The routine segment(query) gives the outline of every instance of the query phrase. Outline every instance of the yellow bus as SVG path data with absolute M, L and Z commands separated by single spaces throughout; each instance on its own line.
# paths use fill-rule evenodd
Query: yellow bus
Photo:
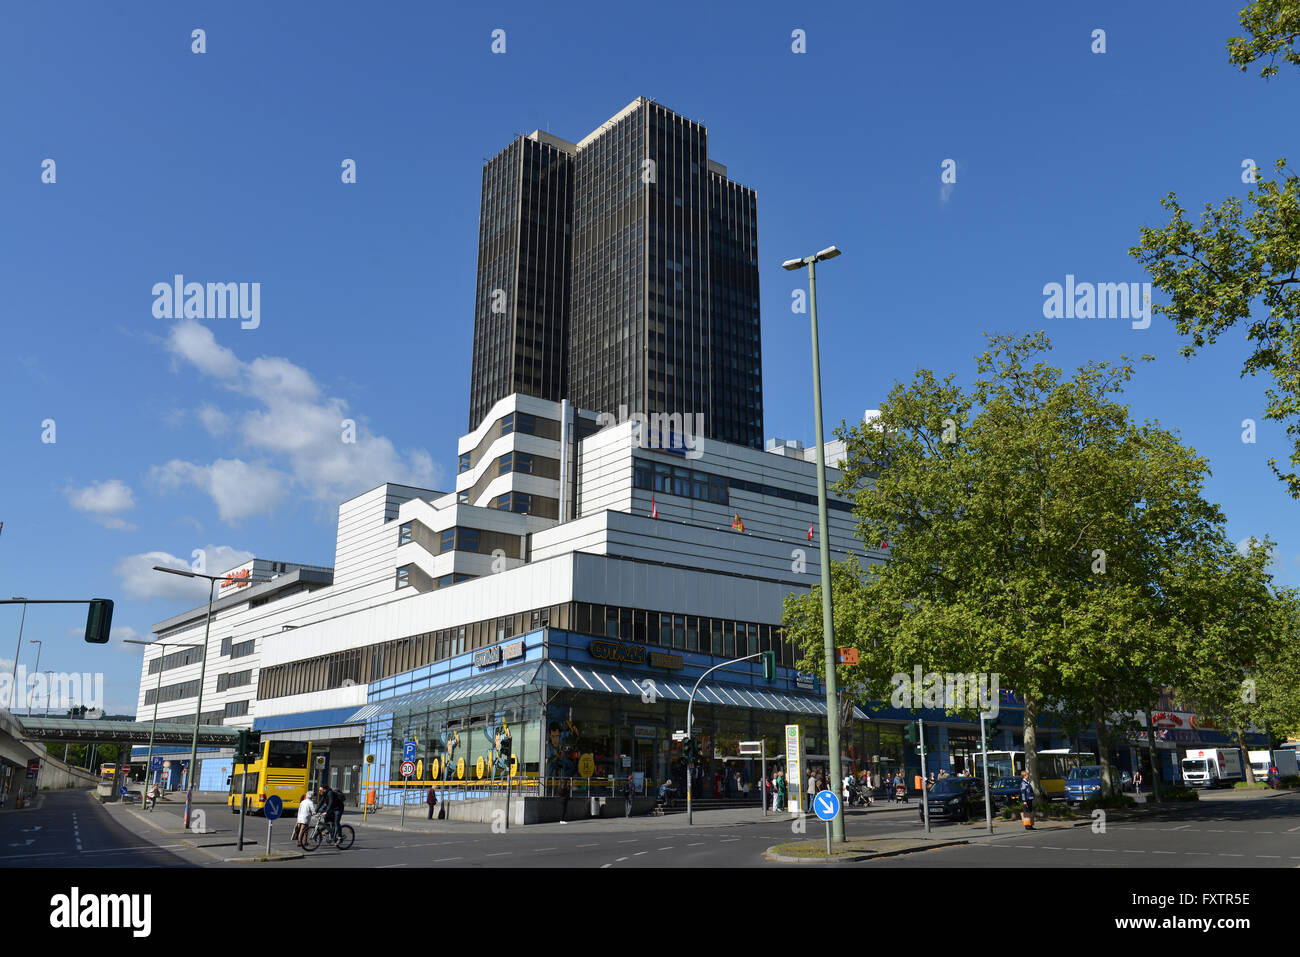
M 113 778 L 115 775 L 115 765 L 110 763 L 100 765 L 100 778 Z M 130 770 L 130 765 L 123 764 L 121 767 L 121 776 L 124 781 L 129 776 Z
M 1037 767 L 1040 785 L 1049 799 L 1063 799 L 1065 794 L 1065 780 L 1070 770 L 1080 766 L 1096 765 L 1097 761 L 1096 755 L 1089 752 L 1076 752 L 1065 749 L 1051 749 L 1037 751 Z M 992 782 L 1002 778 L 1019 778 L 1020 772 L 1026 768 L 1024 750 L 1019 750 L 988 751 L 987 757 L 989 778 Z M 976 776 L 983 776 L 984 752 L 976 752 L 973 757 L 973 769 Z
M 280 797 L 285 812 L 297 809 L 302 795 L 308 791 L 312 753 L 310 742 L 263 740 L 259 746 L 259 759 L 245 767 L 243 763 L 234 764 L 230 782 L 228 804 L 233 813 L 240 813 L 241 801 L 245 802 L 249 813 L 262 814 L 267 800 L 271 795 Z

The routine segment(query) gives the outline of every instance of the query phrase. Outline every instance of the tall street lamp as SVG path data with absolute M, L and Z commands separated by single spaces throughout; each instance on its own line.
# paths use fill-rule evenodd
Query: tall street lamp
M 23 630 L 25 623 L 25 618 L 26 604 L 24 603 L 22 607 L 22 615 L 20 621 L 20 628 L 13 665 L 13 669 L 11 681 L 11 695 L 10 708 L 11 711 L 16 702 L 13 698 L 14 691 L 12 689 L 16 689 L 16 676 L 18 661 L 20 655 Z M 21 596 L 11 596 L 12 600 L 16 602 L 25 602 L 25 598 Z
M 153 570 L 189 578 L 200 578 L 208 580 L 210 584 L 201 667 L 189 765 L 183 825 L 184 829 L 189 829 L 194 787 L 194 780 L 197 770 L 197 740 L 199 728 L 209 642 L 213 600 L 216 581 L 232 580 L 229 575 L 214 576 L 185 569 L 178 569 L 161 566 L 153 566 Z M 270 579 L 255 579 L 251 577 L 237 579 L 238 583 L 265 581 Z
M 38 646 L 38 650 L 34 674 L 40 675 L 39 662 L 43 642 L 40 640 L 29 640 L 29 643 L 33 643 Z M 27 697 L 27 716 L 31 715 L 31 697 L 30 693 Z M 48 701 L 48 684 L 47 686 L 47 703 Z
M 826 686 L 826 708 L 831 785 L 838 793 L 842 779 L 833 622 L 832 592 L 830 566 L 828 512 L 825 461 L 815 271 L 815 263 L 841 255 L 837 247 L 830 246 L 813 255 L 783 262 L 783 269 L 794 270 L 806 265 L 808 269 L 810 292 L 816 455 L 818 491 L 819 543 Z M 840 843 L 845 841 L 843 808 L 832 821 L 833 842 Z
M 164 670 L 163 663 L 166 647 L 202 647 L 194 644 L 159 642 L 152 642 L 130 639 L 123 639 L 124 643 L 129 643 L 147 646 L 160 646 L 163 650 L 163 654 L 159 661 L 158 678 L 155 691 L 155 699 L 146 767 L 146 782 L 152 773 L 152 757 L 157 719 L 157 713 L 160 696 L 161 678 Z
M 47 684 L 46 688 L 47 692 L 46 699 L 46 703 L 44 712 L 44 716 L 48 718 L 50 703 L 50 697 L 51 680 L 52 670 L 47 669 L 45 673 L 47 677 Z

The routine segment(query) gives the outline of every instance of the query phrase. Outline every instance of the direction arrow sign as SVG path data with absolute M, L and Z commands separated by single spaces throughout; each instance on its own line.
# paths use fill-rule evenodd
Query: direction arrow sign
M 408 778 L 414 774 L 415 768 L 413 762 L 409 761 L 404 761 L 401 765 L 401 776 Z
M 126 796 L 128 793 L 128 786 L 122 785 L 119 789 L 120 796 Z
M 264 807 L 264 812 L 265 816 L 268 821 L 273 821 L 277 819 L 281 816 L 283 809 L 282 799 L 278 796 L 273 795 L 267 798 Z
M 828 822 L 832 821 L 840 812 L 840 798 L 833 791 L 825 790 L 816 794 L 814 801 L 814 809 L 819 819 Z

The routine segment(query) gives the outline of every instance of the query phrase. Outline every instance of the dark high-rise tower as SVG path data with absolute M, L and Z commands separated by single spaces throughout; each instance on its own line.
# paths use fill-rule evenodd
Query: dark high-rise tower
M 573 146 L 542 132 L 519 138 L 483 167 L 469 429 L 475 428 L 497 400 L 516 392 L 558 401 L 566 395 L 572 168 L 568 151 Z
M 494 401 L 516 390 L 549 399 L 569 398 L 580 407 L 600 412 L 703 413 L 706 436 L 758 448 L 762 443 L 761 364 L 755 192 L 728 179 L 725 167 L 709 159 L 705 127 L 640 97 L 575 146 L 538 131 L 518 140 L 485 166 L 470 428 L 475 427 Z M 512 298 L 509 283 L 532 277 L 527 295 Z M 496 289 L 505 289 L 506 314 L 491 312 Z M 568 276 L 567 296 L 557 301 L 554 284 L 562 271 Z M 559 355 L 560 374 L 540 377 L 534 367 L 552 368 Z

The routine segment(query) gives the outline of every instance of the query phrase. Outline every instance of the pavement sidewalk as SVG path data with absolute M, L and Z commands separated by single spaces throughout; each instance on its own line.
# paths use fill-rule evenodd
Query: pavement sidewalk
M 265 818 L 250 815 L 245 821 L 244 847 L 240 850 L 238 842 L 240 816 L 230 811 L 222 794 L 210 796 L 208 800 L 200 801 L 197 796 L 192 809 L 190 829 L 184 828 L 184 801 L 182 792 L 180 801 L 160 801 L 154 809 L 147 811 L 137 805 L 110 805 L 167 835 L 178 838 L 185 844 L 223 862 L 297 859 L 304 854 L 289 842 L 296 820 L 296 814 L 281 818 L 272 824 L 271 856 L 267 857 L 267 822 Z

